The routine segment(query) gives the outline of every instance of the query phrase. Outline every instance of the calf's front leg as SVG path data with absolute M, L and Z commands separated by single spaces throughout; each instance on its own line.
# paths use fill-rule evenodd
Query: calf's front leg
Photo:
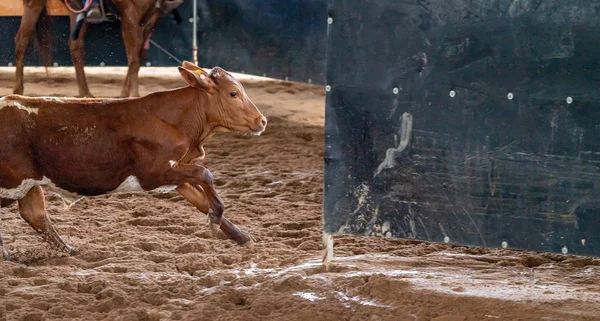
M 177 164 L 176 166 L 168 168 L 161 167 L 160 170 L 156 169 L 150 171 L 146 171 L 144 175 L 140 175 L 140 182 L 143 188 L 147 190 L 166 185 L 177 185 L 180 193 L 200 210 L 208 214 L 211 229 L 215 235 L 219 229 L 223 229 L 224 233 L 238 242 L 248 243 L 242 232 L 230 222 L 223 219 L 224 206 L 223 201 L 216 191 L 213 184 L 213 177 L 209 170 L 202 166 L 189 164 Z
M 178 186 L 177 190 L 180 194 L 200 211 L 208 215 L 210 206 L 209 203 L 208 198 L 203 189 L 198 185 L 195 186 L 189 183 L 185 183 Z M 251 246 L 253 245 L 253 241 L 249 235 L 241 230 L 234 224 L 224 217 L 222 217 L 220 227 L 221 231 L 230 239 L 236 241 L 238 245 Z

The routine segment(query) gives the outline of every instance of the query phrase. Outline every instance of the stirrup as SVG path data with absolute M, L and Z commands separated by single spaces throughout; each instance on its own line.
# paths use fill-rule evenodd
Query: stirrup
M 94 21 L 98 21 L 103 19 L 103 15 L 100 9 L 101 8 L 96 7 L 89 10 L 86 15 L 86 19 L 89 19 L 90 22 Z

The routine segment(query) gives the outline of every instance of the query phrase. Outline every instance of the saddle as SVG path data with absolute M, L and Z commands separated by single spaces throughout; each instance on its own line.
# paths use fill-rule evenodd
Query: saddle
M 82 11 L 87 2 L 93 0 L 83 0 L 81 4 L 74 4 L 81 7 L 78 9 L 74 10 L 72 5 L 78 0 L 65 0 L 65 3 L 68 9 L 73 12 L 79 12 L 76 18 L 76 22 L 71 34 L 71 38 L 74 40 L 78 39 L 82 27 L 85 22 L 97 24 L 106 21 L 111 22 L 115 21 L 119 19 L 116 8 L 113 5 L 111 0 L 97 0 L 98 4 L 98 9 L 100 13 L 99 17 L 95 18 L 88 17 L 88 11 Z
M 92 18 L 86 14 L 85 21 L 89 23 L 99 23 L 107 21 L 111 22 L 118 20 L 118 16 L 114 7 L 111 0 L 97 0 L 99 5 L 100 16 L 97 18 Z

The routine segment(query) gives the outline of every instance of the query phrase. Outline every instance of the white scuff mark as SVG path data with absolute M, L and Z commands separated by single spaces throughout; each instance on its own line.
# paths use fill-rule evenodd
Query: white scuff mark
M 7 100 L 3 98 L 0 98 L 0 110 L 4 108 L 13 107 L 26 111 L 28 114 L 32 114 L 32 113 L 37 115 L 39 110 L 37 109 L 39 108 L 32 108 L 25 106 L 18 102 L 17 101 Z
M 370 189 L 368 185 L 367 186 L 364 182 L 354 189 L 353 194 L 356 199 L 358 203 L 356 209 L 352 213 L 351 217 L 356 217 L 356 213 L 358 213 L 366 204 Z M 338 233 L 343 234 L 348 227 L 347 223 L 339 227 Z M 372 221 L 376 219 L 378 213 L 374 213 Z
M 455 296 L 471 296 L 516 301 L 534 300 L 538 302 L 557 302 L 577 298 L 586 302 L 597 302 L 600 298 L 600 294 L 593 289 L 566 283 L 543 281 L 532 283 L 529 274 L 505 274 L 501 268 L 496 273 L 502 273 L 502 278 L 489 277 L 490 273 L 482 273 L 479 267 L 457 269 L 451 265 L 440 265 L 440 259 L 450 256 L 463 257 L 479 257 L 474 255 L 447 253 L 427 255 L 435 259 L 426 261 L 432 265 L 415 267 L 415 260 L 421 262 L 423 258 L 400 257 L 387 254 L 369 254 L 339 257 L 334 260 L 336 266 L 342 268 L 337 272 L 327 272 L 315 273 L 315 267 L 320 266 L 320 257 L 303 263 L 285 268 L 259 268 L 253 263 L 246 269 L 234 269 L 212 270 L 200 275 L 196 274 L 192 276 L 186 273 L 150 272 L 141 273 L 133 272 L 118 274 L 118 277 L 136 278 L 151 282 L 170 282 L 174 280 L 187 280 L 198 281 L 210 276 L 222 281 L 218 284 L 198 290 L 195 294 L 204 296 L 220 291 L 224 288 L 231 288 L 235 290 L 259 289 L 270 284 L 269 280 L 285 278 L 291 275 L 301 276 L 308 284 L 327 285 L 328 291 L 310 292 L 309 288 L 302 292 L 292 289 L 291 294 L 308 300 L 318 298 L 337 298 L 346 308 L 351 308 L 357 304 L 385 308 L 390 308 L 384 302 L 371 300 L 371 297 L 363 297 L 347 294 L 337 286 L 348 283 L 339 280 L 368 276 L 386 276 L 382 279 L 397 280 L 410 283 L 415 289 L 428 290 Z M 90 270 L 82 270 L 72 273 L 77 278 L 81 276 L 99 275 L 104 278 L 116 277 L 107 267 L 119 267 L 123 262 L 106 264 Z M 250 286 L 247 282 L 239 282 L 238 278 L 252 281 Z M 460 286 L 466 289 L 462 292 L 454 290 Z M 588 268 L 593 273 L 597 272 L 595 268 Z M 492 315 L 486 318 L 496 318 Z
M 440 274 L 425 272 L 418 271 L 413 269 L 414 270 L 381 270 L 367 271 L 347 272 L 342 276 L 347 278 L 367 276 L 378 275 L 383 275 L 391 277 L 397 277 L 420 276 L 442 276 Z
M 357 198 L 359 208 L 362 204 L 363 206 L 365 202 L 370 190 L 369 186 L 364 183 L 362 183 L 355 189 L 354 193 L 356 198 Z
M 396 157 L 401 155 L 406 149 L 409 146 L 412 134 L 413 118 L 411 114 L 405 112 L 402 116 L 401 120 L 400 137 L 400 141 L 397 148 L 389 148 L 386 152 L 386 156 L 384 160 L 378 167 L 374 175 L 375 176 L 379 175 L 384 169 L 388 169 L 393 168 L 399 164 L 396 161 Z
M 177 298 L 175 299 L 170 299 L 169 302 L 175 304 L 183 305 L 188 306 L 195 302 L 193 301 L 181 298 Z
M 386 220 L 382 225 L 382 233 L 384 237 L 390 237 L 392 236 L 391 231 L 392 231 L 391 224 L 390 222 Z
M 25 294 L 36 294 L 40 292 L 40 290 L 50 288 L 54 285 L 52 284 L 43 284 L 45 285 L 29 286 L 25 286 L 19 287 L 7 293 L 6 294 L 6 295 Z
M 179 274 L 164 272 L 127 272 L 118 275 L 134 279 L 145 279 L 149 280 L 164 279 L 198 279 L 198 277 L 193 277 L 186 273 L 179 273 Z M 93 269 L 86 269 L 73 272 L 70 274 L 77 276 L 88 276 L 104 274 L 114 274 L 111 272 L 106 272 L 100 271 Z M 121 267 L 121 263 L 131 263 L 132 261 L 116 263 L 109 263 L 101 266 L 98 268 L 107 269 L 114 267 L 116 268 Z
M 374 301 L 375 300 L 367 300 L 358 296 L 350 297 L 343 293 L 344 292 L 336 292 L 342 302 L 346 302 L 350 301 L 358 303 L 362 305 L 369 306 L 388 308 L 392 308 L 390 307 L 392 306 L 379 304 Z M 345 305 L 345 307 L 349 307 L 347 306 Z
M 278 277 L 293 271 L 298 271 L 310 268 L 313 268 L 318 267 L 322 265 L 322 262 L 316 261 L 311 261 L 298 265 L 289 267 L 282 270 L 271 275 L 269 276 L 274 277 Z
M 255 271 L 258 271 L 256 263 L 251 263 L 250 266 L 250 268 L 246 269 L 244 269 L 244 273 L 249 276 L 252 276 L 256 275 Z
M 479 259 L 485 258 L 488 256 L 482 255 L 477 255 L 461 253 L 440 252 L 438 253 L 434 253 L 430 255 L 424 255 L 427 256 L 435 256 L 439 255 L 443 256 L 452 257 L 466 258 Z M 520 260 L 520 258 L 516 256 L 510 256 L 506 255 L 501 257 L 505 259 L 516 260 Z
M 311 301 L 312 302 L 325 299 L 325 297 L 323 297 L 319 296 L 314 293 L 310 292 L 298 292 L 291 294 L 294 296 L 300 297 L 300 298 Z

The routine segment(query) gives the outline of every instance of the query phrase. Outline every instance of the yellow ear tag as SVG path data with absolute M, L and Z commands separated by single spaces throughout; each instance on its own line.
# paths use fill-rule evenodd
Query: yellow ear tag
M 194 70 L 194 72 L 200 74 L 200 78 L 204 80 L 206 77 L 205 73 L 203 69 L 196 69 L 198 70 Z

